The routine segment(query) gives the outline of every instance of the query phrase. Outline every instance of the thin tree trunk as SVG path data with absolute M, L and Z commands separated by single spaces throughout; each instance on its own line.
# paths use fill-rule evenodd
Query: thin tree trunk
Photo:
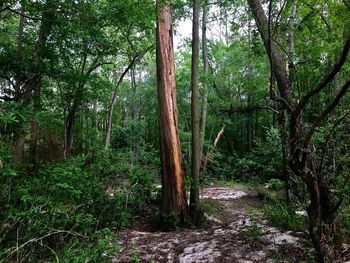
M 191 170 L 191 177 L 190 200 L 190 213 L 193 218 L 197 217 L 199 210 L 199 180 L 200 158 L 199 115 L 199 105 L 198 101 L 199 97 L 199 5 L 198 0 L 193 0 L 193 18 L 192 41 L 192 72 L 191 77 L 192 95 L 191 99 L 192 111 L 192 147 Z
M 203 161 L 203 172 L 205 171 L 209 158 L 212 156 L 213 152 L 215 149 L 219 141 L 224 133 L 224 131 L 225 125 L 223 125 L 221 129 L 217 135 L 217 136 L 213 144 L 213 146 L 211 150 L 210 148 L 207 152 L 205 157 Z
M 135 54 L 130 63 L 124 70 L 119 79 L 113 92 L 112 93 L 111 99 L 111 103 L 108 110 L 107 119 L 106 129 L 105 144 L 105 149 L 107 149 L 110 147 L 111 139 L 112 127 L 113 115 L 114 107 L 115 109 L 117 91 L 125 76 L 134 65 L 139 60 L 153 47 L 149 46 L 141 55 Z
M 30 162 L 32 165 L 34 170 L 38 169 L 37 168 L 37 144 L 39 137 L 39 122 L 38 122 L 36 114 L 40 111 L 40 105 L 41 81 L 38 82 L 35 86 L 33 97 L 33 110 L 31 128 L 30 146 L 29 151 Z
M 162 184 L 161 205 L 162 225 L 165 229 L 170 227 L 167 218 L 172 215 L 180 223 L 184 223 L 187 219 L 187 206 L 184 179 L 184 173 L 182 164 L 181 151 L 178 130 L 178 116 L 176 104 L 176 89 L 173 42 L 173 35 L 171 1 L 162 2 L 157 0 L 157 50 L 156 54 L 157 60 L 157 78 L 159 109 L 159 116 L 161 155 L 161 178 Z
M 203 89 L 202 104 L 201 109 L 200 132 L 200 158 L 201 162 L 200 175 L 201 177 L 203 171 L 202 166 L 202 160 L 204 145 L 207 114 L 208 86 L 208 75 L 209 63 L 208 59 L 207 40 L 206 32 L 207 30 L 207 1 L 204 1 L 203 5 L 202 26 L 202 57 L 203 61 L 204 77 Z
M 17 135 L 15 139 L 14 152 L 14 156 L 13 161 L 16 162 L 21 162 L 23 161 L 24 151 L 24 146 L 25 142 L 24 131 L 23 123 L 21 122 L 20 122 L 18 127 L 17 128 Z M 25 20 L 24 16 L 20 15 L 19 20 L 18 34 L 17 49 L 18 57 L 21 57 L 23 42 L 23 36 L 24 30 Z M 21 85 L 20 81 L 17 77 L 15 83 L 15 88 L 16 96 L 21 104 L 22 102 L 23 104 L 22 99 L 20 94 L 21 92 Z M 24 12 L 23 3 L 21 0 L 21 12 Z
M 253 111 L 248 111 L 247 116 L 247 131 L 248 151 L 251 151 L 253 147 L 253 130 L 254 132 L 253 124 L 253 120 L 254 116 L 252 112 Z M 253 90 L 251 76 L 252 75 L 251 68 L 251 62 L 249 59 L 248 66 L 248 74 L 249 78 L 248 95 L 248 108 L 252 108 L 253 106 Z M 251 33 L 251 23 L 249 23 L 248 26 L 248 42 L 249 48 L 252 44 Z

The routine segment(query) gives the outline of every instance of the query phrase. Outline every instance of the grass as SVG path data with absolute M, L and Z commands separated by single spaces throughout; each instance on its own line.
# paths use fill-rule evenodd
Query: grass
M 218 200 L 210 199 L 205 199 L 201 201 L 201 208 L 203 212 L 220 220 L 220 222 L 223 218 L 223 212 L 225 209 L 224 205 L 219 202 Z

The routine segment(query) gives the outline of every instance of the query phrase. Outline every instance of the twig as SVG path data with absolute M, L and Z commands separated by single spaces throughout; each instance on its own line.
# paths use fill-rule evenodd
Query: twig
M 16 249 L 15 249 L 9 253 L 9 256 L 17 252 L 24 247 L 31 243 L 41 241 L 46 238 L 53 235 L 64 233 L 76 236 L 81 236 L 79 237 L 87 238 L 87 237 L 83 235 L 76 232 L 69 231 L 65 230 L 57 230 L 57 231 L 49 233 L 41 237 L 31 239 L 19 246 L 17 242 Z
M 297 116 L 298 116 L 307 103 L 313 96 L 317 94 L 325 88 L 334 78 L 341 69 L 345 62 L 350 48 L 350 37 L 348 37 L 344 45 L 343 50 L 338 60 L 334 65 L 331 70 L 322 81 L 321 83 L 311 90 L 302 98 L 300 102 L 297 106 L 295 110 L 296 117 Z

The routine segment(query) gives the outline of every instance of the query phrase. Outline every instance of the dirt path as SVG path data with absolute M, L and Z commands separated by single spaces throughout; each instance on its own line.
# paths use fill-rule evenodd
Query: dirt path
M 212 187 L 203 189 L 202 197 L 205 204 L 214 211 L 207 216 L 210 226 L 204 229 L 188 229 L 175 232 L 156 232 L 146 231 L 137 223 L 133 229 L 125 229 L 121 231 L 118 239 L 121 246 L 120 255 L 111 259 L 112 262 L 178 262 L 182 263 L 201 262 L 227 262 L 232 263 L 237 262 L 241 263 L 260 262 L 313 262 L 309 258 L 308 253 L 311 249 L 306 249 L 307 239 L 303 233 L 282 232 L 273 227 L 265 220 L 253 211 L 262 206 L 262 202 L 251 192 L 241 187 L 230 188 L 226 187 Z

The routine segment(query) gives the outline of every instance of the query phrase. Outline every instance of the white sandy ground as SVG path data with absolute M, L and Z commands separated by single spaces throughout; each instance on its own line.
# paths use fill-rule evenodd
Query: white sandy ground
M 275 247 L 285 244 L 300 247 L 300 237 L 295 236 L 292 232 L 282 232 L 275 228 L 268 226 L 267 220 L 261 220 L 256 224 L 263 232 L 263 239 L 267 245 L 260 247 L 253 247 L 242 239 L 242 234 L 247 231 L 252 222 L 250 218 L 243 209 L 237 210 L 229 211 L 235 220 L 227 226 L 223 226 L 221 221 L 213 216 L 206 215 L 207 219 L 212 221 L 215 226 L 205 230 L 197 229 L 178 232 L 143 232 L 127 229 L 120 232 L 119 242 L 121 246 L 121 250 L 118 256 L 111 258 L 111 262 L 118 262 L 123 263 L 132 262 L 132 254 L 141 259 L 141 262 L 164 262 L 195 263 L 237 262 L 240 263 L 269 262 L 274 262 L 273 259 L 268 257 L 269 251 L 277 249 Z M 248 195 L 246 192 L 223 187 L 214 187 L 204 189 L 201 197 L 222 200 L 222 202 L 230 202 Z
M 202 193 L 201 196 L 201 198 L 209 198 L 219 200 L 224 200 L 237 199 L 243 197 L 247 195 L 247 193 L 243 191 L 236 191 L 230 188 L 224 187 L 215 187 L 211 188 L 205 188 Z

